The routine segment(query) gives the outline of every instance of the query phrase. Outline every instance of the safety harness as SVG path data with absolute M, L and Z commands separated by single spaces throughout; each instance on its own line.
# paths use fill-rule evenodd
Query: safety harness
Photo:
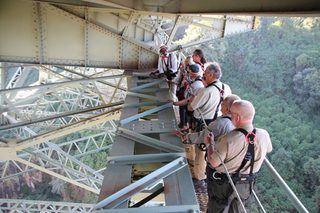
M 237 128 L 239 129 L 235 129 L 235 131 L 239 131 L 245 135 L 245 139 L 248 144 L 248 148 L 244 158 L 241 164 L 234 174 L 230 174 L 232 180 L 234 184 L 239 183 L 249 183 L 250 185 L 250 193 L 252 192 L 252 188 L 256 178 L 256 176 L 253 172 L 254 158 L 255 157 L 254 150 L 254 144 L 256 133 L 256 129 L 255 129 L 250 133 L 249 133 L 245 130 L 241 128 Z M 229 182 L 228 178 L 226 173 L 221 173 L 217 172 L 214 168 L 211 167 L 209 162 L 206 163 L 209 167 L 207 170 L 207 176 L 216 180 L 224 182 Z M 244 167 L 247 163 L 249 160 L 250 162 L 250 173 L 248 174 L 240 174 L 240 172 Z
M 217 88 L 220 94 L 220 100 L 216 108 L 214 117 L 212 118 L 214 119 L 208 119 L 206 120 L 202 118 L 203 119 L 198 119 L 199 125 L 203 125 L 207 126 L 204 123 L 208 124 L 216 119 L 217 119 L 218 115 L 219 108 L 221 103 L 222 103 L 223 99 L 224 91 L 224 85 L 222 82 L 222 89 L 219 88 L 215 83 L 219 82 L 217 81 L 213 81 L 215 82 L 210 83 L 206 88 L 213 86 Z M 203 143 L 201 143 L 197 146 L 201 149 L 199 150 L 205 151 L 206 149 L 206 145 Z M 200 132 L 202 129 L 201 127 Z M 208 99 L 207 103 L 209 101 Z M 210 100 L 210 97 L 209 98 Z
M 224 85 L 222 82 L 222 89 L 221 89 L 215 84 L 212 85 L 217 88 L 220 94 L 220 100 L 218 105 L 217 106 L 214 117 L 213 118 L 214 121 L 217 117 L 218 115 L 219 108 L 221 104 L 224 99 L 223 96 L 224 98 Z
M 197 76 L 193 82 L 199 81 L 203 81 L 202 80 L 201 76 Z
M 213 86 L 218 89 L 218 90 L 220 94 L 220 100 L 216 108 L 214 116 L 212 120 L 215 120 L 218 116 L 218 114 L 219 108 L 221 104 L 224 99 L 223 96 L 224 98 L 224 87 L 225 89 L 223 82 L 222 84 L 222 88 L 220 88 L 215 84 L 219 81 L 215 81 L 211 83 L 205 88 L 211 87 L 209 86 Z
M 248 133 L 245 129 L 239 128 L 235 129 L 235 130 L 240 132 L 245 135 L 245 140 L 248 144 L 248 146 L 247 151 L 243 160 L 240 166 L 232 176 L 232 179 L 234 183 L 239 182 L 246 182 L 250 183 L 250 192 L 252 192 L 252 184 L 255 180 L 256 176 L 253 173 L 254 160 L 255 158 L 254 145 L 256 134 L 256 129 L 252 129 L 254 130 L 250 133 Z M 250 171 L 248 175 L 244 175 L 240 174 L 240 172 L 244 167 L 247 163 L 249 160 L 250 162 Z
M 176 77 L 176 71 L 175 71 L 171 69 L 172 67 L 172 59 L 171 57 L 173 56 L 170 52 L 167 57 L 162 58 L 162 63 L 165 65 L 166 69 L 164 72 L 164 73 L 169 81 L 170 80 L 171 80 Z M 165 62 L 165 58 L 169 58 L 167 60 L 167 63 Z

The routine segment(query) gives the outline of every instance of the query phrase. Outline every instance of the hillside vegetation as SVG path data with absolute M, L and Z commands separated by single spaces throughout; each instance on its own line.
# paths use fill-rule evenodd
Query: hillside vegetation
M 262 18 L 258 31 L 246 33 L 223 39 L 214 43 L 212 49 L 208 45 L 199 47 L 204 50 L 209 61 L 217 61 L 221 64 L 223 71 L 222 80 L 231 86 L 233 92 L 245 99 L 252 101 L 256 109 L 255 126 L 267 129 L 271 136 L 274 149 L 268 158 L 276 169 L 310 212 L 320 212 L 320 128 L 320 32 L 320 18 L 285 18 Z M 266 168 L 263 168 L 258 178 L 257 193 L 267 212 L 297 212 L 291 203 L 272 179 Z M 249 212 L 257 212 L 253 209 Z

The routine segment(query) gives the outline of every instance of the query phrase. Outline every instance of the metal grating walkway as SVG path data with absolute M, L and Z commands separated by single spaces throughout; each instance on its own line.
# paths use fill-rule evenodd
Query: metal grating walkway
M 175 116 L 173 111 L 172 104 L 164 104 L 168 99 L 168 92 L 166 88 L 167 85 L 165 81 L 148 79 L 139 74 L 128 77 L 128 91 L 124 106 L 129 106 L 123 108 L 121 116 L 117 135 L 108 159 L 108 164 L 104 175 L 104 179 L 99 198 L 100 202 L 96 206 L 96 208 L 104 208 L 103 212 L 200 212 L 184 149 L 179 139 L 172 133 L 176 126 Z M 157 207 L 146 207 L 150 203 L 157 204 Z

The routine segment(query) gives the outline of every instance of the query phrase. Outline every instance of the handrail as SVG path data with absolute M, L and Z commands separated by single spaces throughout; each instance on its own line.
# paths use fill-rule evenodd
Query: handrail
M 286 193 L 286 194 L 291 201 L 292 203 L 295 207 L 300 213 L 310 213 L 300 201 L 294 193 L 285 182 L 283 179 L 275 169 L 266 157 L 264 161 L 266 165 L 274 179 L 278 184 Z

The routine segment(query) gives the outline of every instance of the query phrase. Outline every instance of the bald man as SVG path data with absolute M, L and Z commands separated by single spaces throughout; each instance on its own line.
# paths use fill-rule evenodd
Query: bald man
M 255 180 L 256 174 L 260 169 L 266 155 L 268 153 L 272 151 L 272 146 L 269 134 L 266 130 L 253 127 L 253 120 L 255 113 L 254 107 L 249 101 L 243 100 L 235 100 L 230 109 L 231 119 L 236 129 L 227 134 L 215 145 L 212 137 L 206 137 L 205 142 L 213 152 L 208 155 L 208 161 L 213 171 L 208 177 L 212 183 L 212 187 L 209 193 L 211 193 L 211 199 L 208 205 L 208 213 L 218 213 L 227 212 L 231 213 L 236 212 L 244 212 L 231 186 L 227 177 L 226 172 L 221 162 L 223 161 L 235 184 L 242 201 L 245 203 L 248 199 L 250 197 Z M 251 156 L 251 160 L 250 158 L 245 159 L 245 156 Z M 250 150 L 251 145 L 253 151 Z

